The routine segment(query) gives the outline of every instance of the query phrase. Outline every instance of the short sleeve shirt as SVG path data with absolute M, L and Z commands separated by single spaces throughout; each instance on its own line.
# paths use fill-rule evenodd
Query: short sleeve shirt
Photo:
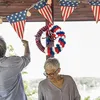
M 10 57 L 6 57 L 0 58 L 0 100 L 27 100 L 24 90 L 22 79 L 21 72 L 23 69 L 23 68 L 27 66 L 30 61 L 30 56 L 21 56 L 23 57 L 16 56 L 12 56 Z

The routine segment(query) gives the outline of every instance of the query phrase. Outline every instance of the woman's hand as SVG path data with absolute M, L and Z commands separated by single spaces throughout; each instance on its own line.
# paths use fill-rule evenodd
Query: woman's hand
M 24 48 L 25 47 L 29 46 L 28 45 L 28 41 L 26 40 L 22 40 Z

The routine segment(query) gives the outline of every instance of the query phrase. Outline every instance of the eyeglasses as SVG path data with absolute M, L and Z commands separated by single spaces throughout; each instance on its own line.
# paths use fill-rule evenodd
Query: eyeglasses
M 54 76 L 56 72 L 57 72 L 59 68 L 54 72 L 49 74 L 45 72 L 43 73 L 46 77 L 50 76 Z

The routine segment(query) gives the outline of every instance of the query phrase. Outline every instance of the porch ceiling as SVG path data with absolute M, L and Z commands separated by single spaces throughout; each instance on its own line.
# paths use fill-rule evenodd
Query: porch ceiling
M 0 16 L 4 16 L 4 17 L 14 13 L 19 12 L 26 9 L 27 8 L 28 8 L 33 4 L 39 1 L 40 0 L 0 0 Z M 81 1 L 79 5 L 70 16 L 67 20 L 68 21 L 94 21 L 93 11 L 92 13 L 91 8 L 87 1 L 88 0 L 79 0 Z M 30 11 L 32 15 L 31 17 L 27 17 L 27 22 L 41 22 L 45 21 L 45 18 L 38 13 L 38 11 L 33 8 L 30 10 Z M 60 7 L 59 4 L 58 0 L 53 0 L 53 9 L 54 21 L 63 21 L 61 15 Z M 6 22 L 8 20 L 4 19 L 2 20 Z

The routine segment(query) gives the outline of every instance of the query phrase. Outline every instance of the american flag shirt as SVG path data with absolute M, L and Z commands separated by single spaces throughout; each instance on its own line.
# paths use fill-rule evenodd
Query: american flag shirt
M 16 32 L 17 32 L 19 37 L 22 39 L 23 39 L 24 28 L 26 21 L 26 15 L 27 11 L 25 11 L 27 10 L 23 11 L 9 15 L 8 17 L 7 15 L 7 19 L 13 27 Z
M 53 23 L 52 18 L 52 10 L 50 5 L 48 3 L 47 5 L 47 0 L 40 0 L 39 2 L 34 5 L 34 8 L 39 11 L 39 13 L 45 17 L 50 23 Z
M 59 0 L 60 6 L 61 6 L 62 16 L 63 20 L 65 21 L 70 15 L 78 5 L 80 3 L 76 0 L 72 1 L 73 0 Z
M 89 1 L 89 3 L 91 6 L 91 8 L 93 12 L 94 17 L 97 23 L 100 19 L 100 1 Z

